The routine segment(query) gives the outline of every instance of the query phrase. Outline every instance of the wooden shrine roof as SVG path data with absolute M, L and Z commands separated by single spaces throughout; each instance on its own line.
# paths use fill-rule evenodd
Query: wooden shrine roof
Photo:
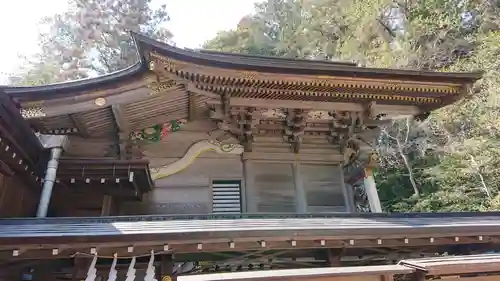
M 171 128 L 173 123 L 185 123 L 209 117 L 217 127 L 237 137 L 241 144 L 253 142 L 253 135 L 278 135 L 294 145 L 293 151 L 297 152 L 302 141 L 302 135 L 325 138 L 331 143 L 341 142 L 337 139 L 352 138 L 352 132 L 362 132 L 369 126 L 371 130 L 381 125 L 380 118 L 389 119 L 403 115 L 428 116 L 429 112 L 458 100 L 466 94 L 474 82 L 481 77 L 481 73 L 453 73 L 367 68 L 350 63 L 255 56 L 180 49 L 134 33 L 133 38 L 137 47 L 140 60 L 136 64 L 118 72 L 99 77 L 50 85 L 30 87 L 5 87 L 6 93 L 21 104 L 23 114 L 33 128 L 42 133 L 75 135 L 71 142 L 83 146 L 89 138 L 95 140 L 93 151 L 86 151 L 70 156 L 79 157 L 112 157 L 124 159 L 131 153 L 130 144 L 134 132 L 148 129 L 154 126 Z M 285 118 L 295 121 L 283 128 Z M 357 124 L 358 128 L 348 128 L 349 124 Z M 246 145 L 246 150 L 250 152 L 251 145 Z M 339 120 L 342 124 L 331 124 Z
M 47 156 L 42 145 L 20 113 L 18 106 L 0 89 L 0 172 L 6 176 L 12 176 L 17 173 L 21 175 L 23 179 L 28 181 L 32 185 L 38 185 L 37 180 L 43 175 L 45 163 L 44 157 Z
M 349 96 L 358 87 L 365 92 L 380 89 L 396 92 L 401 95 L 405 92 L 411 96 L 441 96 L 445 93 L 451 94 L 461 92 L 461 86 L 474 82 L 482 76 L 482 72 L 468 73 L 452 73 L 359 67 L 352 63 L 344 63 L 325 61 L 271 57 L 206 51 L 195 51 L 182 49 L 168 45 L 138 34 L 132 33 L 135 42 L 139 52 L 140 61 L 132 66 L 120 71 L 99 77 L 49 85 L 26 87 L 7 87 L 5 92 L 22 102 L 51 99 L 58 96 L 74 96 L 109 87 L 131 80 L 146 73 L 151 66 L 151 62 L 158 60 L 174 68 L 168 69 L 179 77 L 200 80 L 212 85 L 225 84 L 231 82 L 248 84 L 249 80 L 257 80 L 265 78 L 269 85 L 258 83 L 257 87 L 262 89 L 271 86 L 276 86 L 288 84 L 297 86 L 303 91 L 321 92 L 329 86 L 333 86 L 340 90 L 350 89 L 351 93 L 344 93 Z M 224 72 L 207 73 L 208 70 L 219 70 Z M 430 90 L 431 85 L 425 83 L 436 83 L 434 89 Z M 350 78 L 345 81 L 341 78 Z M 370 86 L 368 82 L 375 83 Z

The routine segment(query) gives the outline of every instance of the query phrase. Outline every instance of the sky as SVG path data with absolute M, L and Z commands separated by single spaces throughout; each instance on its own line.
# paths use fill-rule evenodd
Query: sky
M 174 36 L 173 40 L 178 47 L 196 48 L 209 39 L 215 36 L 218 31 L 234 28 L 242 17 L 252 12 L 255 3 L 260 1 L 254 0 L 153 0 L 153 5 L 166 4 L 171 20 L 168 26 Z M 10 44 L 0 44 L 0 85 L 5 76 L 15 72 L 19 65 L 18 55 L 30 55 L 36 53 L 38 49 L 37 43 L 38 23 L 44 17 L 67 10 L 67 0 L 16 0 L 12 1 L 0 0 L 0 35 Z

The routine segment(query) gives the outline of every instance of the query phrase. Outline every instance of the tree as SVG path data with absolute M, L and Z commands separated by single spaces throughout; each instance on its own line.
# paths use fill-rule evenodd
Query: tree
M 150 0 L 70 0 L 70 9 L 64 13 L 45 18 L 42 23 L 44 30 L 40 35 L 40 42 L 41 52 L 34 59 L 26 61 L 29 66 L 17 82 L 27 84 L 50 83 L 85 78 L 94 75 L 101 75 L 119 70 L 131 65 L 138 59 L 129 32 L 131 31 L 144 34 L 155 39 L 166 42 L 172 38 L 172 34 L 163 26 L 169 19 L 165 4 L 154 11 L 150 6 Z M 45 75 L 49 68 L 50 78 Z M 39 76 L 45 78 L 39 80 Z

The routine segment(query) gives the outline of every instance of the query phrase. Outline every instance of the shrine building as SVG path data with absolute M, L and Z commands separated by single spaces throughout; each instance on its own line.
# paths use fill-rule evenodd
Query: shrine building
M 375 147 L 381 127 L 401 118 L 426 119 L 431 112 L 464 98 L 482 73 L 454 73 L 368 68 L 351 63 L 279 58 L 181 49 L 132 33 L 139 62 L 127 68 L 104 76 L 56 84 L 27 87 L 0 86 L 0 218 L 0 264 L 0 280 L 115 280 L 124 280 L 133 273 L 136 280 L 166 280 L 212 272 L 312 268 L 368 265 L 393 266 L 387 271 L 415 273 L 394 265 L 400 260 L 433 256 L 437 253 L 472 254 L 494 249 L 500 235 L 500 216 L 495 213 L 386 214 L 379 199 L 373 173 L 378 161 Z

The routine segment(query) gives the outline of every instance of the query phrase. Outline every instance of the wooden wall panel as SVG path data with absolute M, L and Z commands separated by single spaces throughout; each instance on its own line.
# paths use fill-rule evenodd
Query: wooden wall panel
M 59 217 L 80 217 L 101 216 L 104 200 L 104 193 L 100 190 L 98 186 L 94 186 L 90 185 L 85 187 L 68 187 L 57 183 L 53 191 L 49 209 L 48 216 Z M 117 214 L 114 208 L 114 197 L 111 201 L 110 211 L 109 215 L 115 215 Z
M 12 177 L 7 177 L 1 174 L 0 175 L 0 217 L 34 217 L 36 214 L 36 210 L 38 205 L 41 188 L 38 191 L 30 188 L 16 175 Z
M 146 214 L 189 214 L 212 213 L 211 181 L 215 180 L 234 179 L 243 179 L 243 172 L 242 163 L 239 155 L 233 155 L 232 158 L 198 158 L 189 166 L 183 170 L 166 178 L 160 179 L 155 182 L 155 189 L 151 192 L 145 195 L 143 202 L 131 202 L 122 204 L 121 214 L 125 215 Z M 152 159 L 151 167 L 175 162 L 179 158 L 165 158 L 163 159 Z
M 308 210 L 307 211 L 311 213 L 324 212 L 342 212 L 346 211 L 340 173 L 342 172 L 338 166 L 316 165 L 301 164 L 300 167 L 301 176 L 307 199 Z
M 272 163 L 252 163 L 253 167 L 254 185 L 257 204 L 257 211 L 266 213 L 277 212 L 287 212 L 291 213 L 295 212 L 295 188 L 293 183 L 292 164 Z

